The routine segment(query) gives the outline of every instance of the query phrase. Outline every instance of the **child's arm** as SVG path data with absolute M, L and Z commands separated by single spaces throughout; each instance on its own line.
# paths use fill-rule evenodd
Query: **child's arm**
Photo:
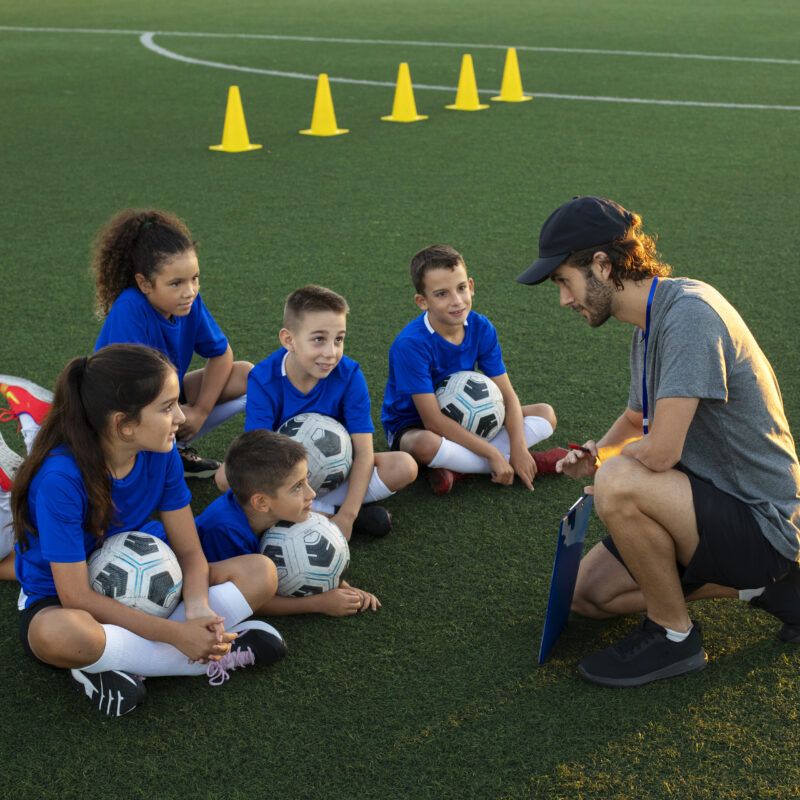
M 184 381 L 184 389 L 188 402 L 181 407 L 186 419 L 177 432 L 181 440 L 191 439 L 200 429 L 219 399 L 231 375 L 233 367 L 233 353 L 229 344 L 227 348 L 223 354 L 209 358 L 201 371 L 202 375 L 199 389 L 194 392 L 191 384 L 187 386 L 188 381 Z
M 411 395 L 425 428 L 430 431 L 457 443 L 488 460 L 492 473 L 492 481 L 506 485 L 513 483 L 514 469 L 496 447 L 480 437 L 471 433 L 458 423 L 443 414 L 433 393 Z
M 57 594 L 63 607 L 84 610 L 100 623 L 113 624 L 126 629 L 148 640 L 164 642 L 173 645 L 186 655 L 189 660 L 204 663 L 210 660 L 218 660 L 229 648 L 229 642 L 235 638 L 236 634 L 225 634 L 221 643 L 213 626 L 219 623 L 220 618 L 209 610 L 208 615 L 181 623 L 151 615 L 135 609 L 91 589 L 86 561 L 63 563 L 50 563 Z
M 353 462 L 348 478 L 348 490 L 345 498 L 338 512 L 332 517 L 332 521 L 339 527 L 347 540 L 351 538 L 353 522 L 358 514 L 367 491 L 375 463 L 372 438 L 372 433 L 357 433 L 351 435 L 353 451 Z
M 331 616 L 345 616 L 369 609 L 375 610 L 382 605 L 375 595 L 350 586 L 342 580 L 340 586 L 332 590 L 317 594 L 300 597 L 287 597 L 276 595 L 263 603 L 256 611 L 259 615 L 270 616 L 279 616 L 309 613 L 321 613 Z
M 520 402 L 507 374 L 507 372 L 491 378 L 501 391 L 505 407 L 505 418 L 504 425 L 508 433 L 510 446 L 510 454 L 509 461 L 514 470 L 529 490 L 533 488 L 532 482 L 536 474 L 536 466 L 533 457 L 529 451 L 525 440 L 523 416 Z
M 215 634 L 220 645 L 233 640 L 234 636 L 225 633 L 223 621 L 210 608 L 208 599 L 209 577 L 208 563 L 202 550 L 190 506 L 187 505 L 180 509 L 160 512 L 160 517 L 167 535 L 169 545 L 178 559 L 183 575 L 182 596 L 187 621 L 213 616 L 218 620 L 209 627 Z

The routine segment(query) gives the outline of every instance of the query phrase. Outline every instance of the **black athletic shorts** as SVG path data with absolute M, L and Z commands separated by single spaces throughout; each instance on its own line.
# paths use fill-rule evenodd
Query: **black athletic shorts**
M 25 653 L 39 663 L 48 666 L 52 666 L 42 661 L 35 655 L 30 646 L 28 639 L 28 631 L 33 618 L 38 612 L 47 607 L 54 606 L 62 606 L 58 596 L 51 596 L 37 600 L 27 608 L 20 612 L 18 626 L 19 638 Z
M 410 430 L 418 430 L 423 428 L 422 423 L 410 423 L 397 430 L 392 439 L 392 442 L 390 446 L 390 451 L 397 452 L 400 448 L 400 443 L 403 436 Z
M 792 562 L 777 551 L 764 536 L 749 505 L 701 479 L 679 464 L 676 468 L 688 476 L 691 486 L 699 537 L 699 544 L 688 565 L 677 564 L 685 596 L 690 594 L 707 582 L 738 589 L 760 588 L 779 578 L 789 570 Z M 610 535 L 603 539 L 604 546 L 624 565 L 623 560 Z

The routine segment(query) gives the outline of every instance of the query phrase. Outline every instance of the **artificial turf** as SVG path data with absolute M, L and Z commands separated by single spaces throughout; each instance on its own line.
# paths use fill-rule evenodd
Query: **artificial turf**
M 800 427 L 796 361 L 797 295 L 795 286 L 800 110 L 629 103 L 547 97 L 473 113 L 450 112 L 463 49 L 448 42 L 493 46 L 471 48 L 480 90 L 500 88 L 505 45 L 517 45 L 524 88 L 530 93 L 799 107 L 797 41 L 800 16 L 794 2 L 517 2 L 230 2 L 15 2 L 0 7 L 1 137 L 2 371 L 51 385 L 69 357 L 90 352 L 98 331 L 88 267 L 91 238 L 122 206 L 157 206 L 183 216 L 199 243 L 202 295 L 240 357 L 256 362 L 277 348 L 283 298 L 297 286 L 316 281 L 344 294 L 351 306 L 345 352 L 363 364 L 377 424 L 390 342 L 417 311 L 406 267 L 413 252 L 435 240 L 462 250 L 476 287 L 474 308 L 495 322 L 511 378 L 523 402 L 551 402 L 560 418 L 554 444 L 600 436 L 627 402 L 629 328 L 613 321 L 596 332 L 559 307 L 553 286 L 522 287 L 512 280 L 535 256 L 539 226 L 553 208 L 577 193 L 608 195 L 640 213 L 676 272 L 711 282 L 731 300 L 754 331 L 781 383 L 789 424 Z M 422 479 L 389 501 L 397 529 L 387 540 L 354 540 L 349 581 L 379 595 L 381 611 L 353 618 L 295 617 L 277 621 L 291 655 L 278 668 L 238 673 L 219 690 L 193 679 L 151 679 L 147 704 L 126 718 L 108 721 L 70 690 L 65 675 L 26 662 L 16 640 L 15 586 L 2 584 L 0 731 L 5 772 L 0 797 L 56 797 L 517 798 L 800 797 L 798 702 L 800 654 L 777 641 L 775 620 L 733 601 L 696 604 L 711 662 L 703 673 L 628 691 L 608 691 L 581 682 L 574 668 L 581 656 L 625 634 L 635 619 L 594 622 L 574 617 L 543 667 L 536 665 L 558 520 L 580 493 L 579 483 L 542 476 L 533 494 L 476 477 L 435 499 Z M 225 33 L 441 43 L 432 45 L 156 35 L 155 43 L 191 58 L 271 70 L 393 83 L 399 62 L 409 61 L 413 82 L 454 88 L 416 91 L 416 108 L 430 119 L 405 126 L 380 121 L 392 105 L 392 87 L 331 82 L 337 121 L 352 133 L 330 139 L 298 136 L 310 124 L 315 82 L 187 64 L 155 55 L 132 33 L 78 33 L 74 29 Z M 208 151 L 220 141 L 227 87 L 240 85 L 250 138 L 264 149 L 236 156 Z M 202 453 L 220 456 L 242 425 L 233 420 L 201 442 Z M 653 57 L 629 51 L 770 59 L 755 61 Z M 193 506 L 198 512 L 215 496 L 210 484 L 195 484 Z M 614 54 L 531 49 L 526 47 L 627 51 Z M 9 30 L 1 26 L 73 29 L 52 32 Z M 18 449 L 22 442 L 6 424 L 2 435 Z M 604 533 L 595 517 L 588 543 Z

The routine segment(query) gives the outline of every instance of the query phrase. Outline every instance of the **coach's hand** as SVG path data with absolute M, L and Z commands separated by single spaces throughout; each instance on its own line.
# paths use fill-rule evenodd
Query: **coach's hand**
M 566 456 L 557 462 L 555 469 L 557 473 L 562 473 L 576 479 L 583 479 L 593 477 L 599 465 L 597 445 L 592 439 L 582 444 L 590 453 L 586 453 L 581 450 L 570 450 Z M 591 487 L 586 487 L 586 494 L 592 494 Z

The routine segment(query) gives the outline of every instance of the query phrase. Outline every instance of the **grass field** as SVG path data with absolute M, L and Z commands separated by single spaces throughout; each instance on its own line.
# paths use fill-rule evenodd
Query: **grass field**
M 523 402 L 550 401 L 561 419 L 555 444 L 600 436 L 627 401 L 629 328 L 613 321 L 596 332 L 559 307 L 554 286 L 522 287 L 512 280 L 535 256 L 539 227 L 551 210 L 575 194 L 604 194 L 641 213 L 675 272 L 711 282 L 737 306 L 775 367 L 791 426 L 800 429 L 796 231 L 800 172 L 800 10 L 792 0 L 677 2 L 462 0 L 212 2 L 208 0 L 9 2 L 0 6 L 0 169 L 3 203 L 0 227 L 3 338 L 1 370 L 51 385 L 69 357 L 90 352 L 99 330 L 87 268 L 91 239 L 110 215 L 126 205 L 164 207 L 184 217 L 200 244 L 203 296 L 240 357 L 258 362 L 276 348 L 283 298 L 302 283 L 320 282 L 346 295 L 352 308 L 345 351 L 363 365 L 378 423 L 389 343 L 416 311 L 406 264 L 420 246 L 443 240 L 463 252 L 476 287 L 474 307 L 496 323 L 510 376 Z M 443 499 L 432 497 L 423 479 L 387 502 L 396 518 L 396 533 L 382 541 L 354 540 L 350 580 L 381 598 L 381 612 L 343 620 L 315 617 L 278 620 L 291 654 L 277 669 L 237 673 L 219 690 L 193 679 L 152 679 L 147 704 L 126 718 L 108 721 L 70 690 L 65 675 L 26 662 L 16 640 L 15 586 L 1 585 L 0 747 L 5 771 L 0 797 L 249 798 L 787 798 L 800 796 L 798 709 L 800 654 L 777 641 L 775 620 L 733 601 L 695 605 L 711 663 L 701 674 L 627 691 L 601 690 L 578 679 L 576 661 L 627 632 L 634 618 L 598 623 L 574 617 L 544 666 L 536 665 L 558 520 L 582 490 L 574 481 L 542 477 L 533 494 L 474 478 Z M 500 89 L 505 47 L 517 46 L 524 87 L 536 99 L 473 113 L 451 112 L 462 53 L 472 52 L 482 99 Z M 267 73 L 330 74 L 337 121 L 352 133 L 329 139 L 297 135 L 311 120 L 314 80 Z M 264 149 L 235 156 L 208 151 L 220 141 L 227 88 L 239 84 L 251 140 Z M 445 88 L 416 90 L 417 109 L 430 119 L 413 125 L 386 124 L 399 62 L 409 61 L 413 83 Z M 201 452 L 220 457 L 242 425 L 235 420 L 207 437 Z M 143 46 L 140 34 L 161 31 L 152 41 L 183 58 L 249 68 L 248 73 L 167 58 Z M 215 497 L 211 485 L 192 486 L 196 512 Z M 590 544 L 604 534 L 596 517 L 590 526 Z M 6 424 L 2 435 L 19 449 L 21 441 Z

